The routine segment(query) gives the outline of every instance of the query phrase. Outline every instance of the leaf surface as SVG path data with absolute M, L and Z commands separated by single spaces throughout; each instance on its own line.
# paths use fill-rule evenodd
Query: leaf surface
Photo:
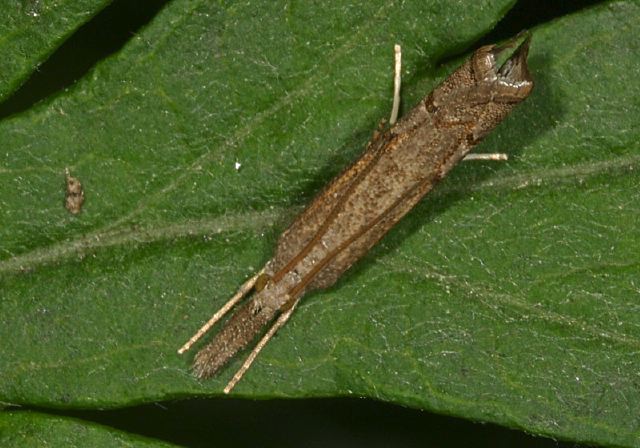
M 218 394 L 241 360 L 237 360 L 213 380 L 200 382 L 189 374 L 190 356 L 178 357 L 175 351 L 271 254 L 279 233 L 322 186 L 361 152 L 378 121 L 390 111 L 393 43 L 403 44 L 405 110 L 413 106 L 455 67 L 439 62 L 467 50 L 500 19 L 512 2 L 332 2 L 321 7 L 275 1 L 258 10 L 243 1 L 224 5 L 174 0 L 117 55 L 104 62 L 67 93 L 22 115 L 0 122 L 0 206 L 3 210 L 0 231 L 0 401 L 43 406 L 88 407 L 119 406 L 183 396 Z M 334 288 L 307 296 L 291 321 L 266 348 L 235 392 L 246 397 L 365 396 L 577 441 L 638 446 L 640 419 L 639 364 L 640 302 L 637 275 L 640 266 L 639 193 L 640 142 L 637 121 L 640 112 L 639 45 L 634 32 L 640 16 L 638 3 L 620 0 L 591 8 L 534 29 L 529 63 L 536 83 L 534 93 L 476 151 L 510 153 L 509 163 L 463 163 Z M 83 182 L 86 198 L 82 213 L 74 217 L 63 208 L 65 167 Z
M 19 447 L 23 448 L 48 446 L 97 447 L 106 446 L 113 447 L 168 448 L 174 446 L 169 444 L 128 434 L 102 426 L 78 420 L 35 412 L 19 411 L 21 412 L 0 412 L 0 444 L 4 447 Z
M 1 12 L 0 17 L 0 73 L 0 100 L 6 99 L 63 41 L 81 25 L 111 2 L 111 0 L 80 0 L 63 2 L 50 0 L 25 0 L 21 1 L 5 0 L 0 3 Z

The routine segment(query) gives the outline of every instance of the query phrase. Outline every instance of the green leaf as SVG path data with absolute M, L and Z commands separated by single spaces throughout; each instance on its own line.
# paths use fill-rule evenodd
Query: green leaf
M 64 40 L 80 26 L 111 2 L 111 0 L 77 0 L 70 2 L 55 2 L 48 0 L 24 0 L 20 1 L 6 0 L 0 3 L 1 12 L 0 17 L 0 70 L 0 100 L 4 99 L 10 95 Z
M 0 445 L 4 447 L 19 447 L 23 448 L 48 446 L 83 447 L 121 446 L 132 447 L 167 447 L 175 446 L 169 444 L 132 435 L 98 425 L 69 418 L 48 415 L 36 412 L 21 411 L 19 412 L 6 412 L 0 413 Z
M 77 407 L 121 406 L 180 396 L 217 395 L 241 361 L 237 359 L 214 380 L 199 382 L 188 372 L 192 356 L 177 357 L 175 350 L 271 255 L 278 235 L 313 194 L 360 153 L 376 124 L 390 112 L 392 49 L 395 42 L 403 44 L 405 110 L 426 94 L 453 68 L 438 62 L 468 49 L 499 20 L 512 2 L 333 2 L 319 6 L 271 2 L 261 7 L 238 2 L 225 5 L 174 0 L 116 56 L 104 62 L 69 92 L 22 115 L 0 122 L 0 205 L 3 211 L 0 229 L 0 401 L 30 405 Z M 234 393 L 247 397 L 364 396 L 577 441 L 637 447 L 640 434 L 638 271 L 640 264 L 638 214 L 640 92 L 637 29 L 640 12 L 637 2 L 619 1 L 592 8 L 534 29 L 529 63 L 536 82 L 534 93 L 477 150 L 510 152 L 509 163 L 463 163 L 333 289 L 307 296 L 291 321 L 265 349 Z M 66 167 L 83 182 L 87 198 L 82 212 L 74 217 L 63 208 L 64 172 Z

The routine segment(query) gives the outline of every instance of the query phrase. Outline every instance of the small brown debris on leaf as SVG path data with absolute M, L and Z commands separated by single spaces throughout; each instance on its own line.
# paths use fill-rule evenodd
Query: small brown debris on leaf
M 84 193 L 81 182 L 76 178 L 71 176 L 68 167 L 65 171 L 66 188 L 65 195 L 65 207 L 71 214 L 77 214 L 81 211 L 84 201 Z

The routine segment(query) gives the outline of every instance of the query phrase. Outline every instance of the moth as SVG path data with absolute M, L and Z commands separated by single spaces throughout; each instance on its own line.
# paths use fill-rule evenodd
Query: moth
M 375 133 L 361 157 L 328 184 L 280 237 L 274 255 L 258 273 L 241 286 L 239 290 L 178 352 L 186 351 L 251 291 L 253 295 L 237 308 L 211 342 L 196 354 L 193 367 L 197 377 L 204 378 L 213 376 L 239 352 L 246 347 L 268 328 L 224 390 L 228 394 L 242 377 L 258 354 L 275 333 L 288 321 L 302 297 L 311 291 L 329 287 L 376 243 L 475 146 L 511 112 L 515 106 L 527 98 L 534 87 L 527 64 L 530 35 L 522 40 L 520 35 L 503 45 L 490 45 L 481 47 L 402 119 L 382 132 Z M 502 65 L 497 61 L 504 55 L 509 56 Z M 512 55 L 505 52 L 514 48 Z

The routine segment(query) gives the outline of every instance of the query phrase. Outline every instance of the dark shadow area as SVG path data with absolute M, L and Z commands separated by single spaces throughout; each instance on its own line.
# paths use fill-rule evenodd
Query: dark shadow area
M 423 66 L 416 69 L 411 78 L 403 78 L 403 85 L 406 86 L 420 79 L 435 69 L 441 72 L 441 76 L 443 77 L 462 62 L 464 56 L 470 55 L 472 51 L 484 45 L 495 44 L 513 37 L 525 30 L 530 30 L 537 26 L 604 2 L 603 0 L 544 0 L 540 1 L 532 0 L 519 0 L 494 27 L 493 29 L 474 42 L 458 45 L 448 49 L 443 54 L 433 54 L 429 59 L 425 59 Z M 535 37 L 532 43 L 535 47 Z
M 347 448 L 408 447 L 513 447 L 549 448 L 578 446 L 537 437 L 491 424 L 481 424 L 370 400 L 344 399 L 279 400 L 257 401 L 234 399 L 195 399 L 144 405 L 125 409 L 100 411 L 53 411 L 57 414 L 90 421 L 125 431 L 189 447 L 231 446 L 238 447 L 343 447 Z
M 116 0 L 93 18 L 82 26 L 58 48 L 20 88 L 4 102 L 0 103 L 0 119 L 25 111 L 37 103 L 57 93 L 65 90 L 85 75 L 95 64 L 119 50 L 143 27 L 150 21 L 169 0 L 148 0 L 142 1 Z
M 520 0 L 503 18 L 494 28 L 491 32 L 481 38 L 472 48 L 476 48 L 483 45 L 492 44 L 514 36 L 523 30 L 532 28 L 536 26 L 566 15 L 574 13 L 580 10 L 604 2 L 600 0 Z
M 449 63 L 457 60 L 462 56 L 483 45 L 494 44 L 513 37 L 524 30 L 529 30 L 537 26 L 595 5 L 603 3 L 603 0 L 544 0 L 540 1 L 532 0 L 519 0 L 495 26 L 491 31 L 467 46 L 440 56 L 436 55 L 432 65 L 445 66 Z

